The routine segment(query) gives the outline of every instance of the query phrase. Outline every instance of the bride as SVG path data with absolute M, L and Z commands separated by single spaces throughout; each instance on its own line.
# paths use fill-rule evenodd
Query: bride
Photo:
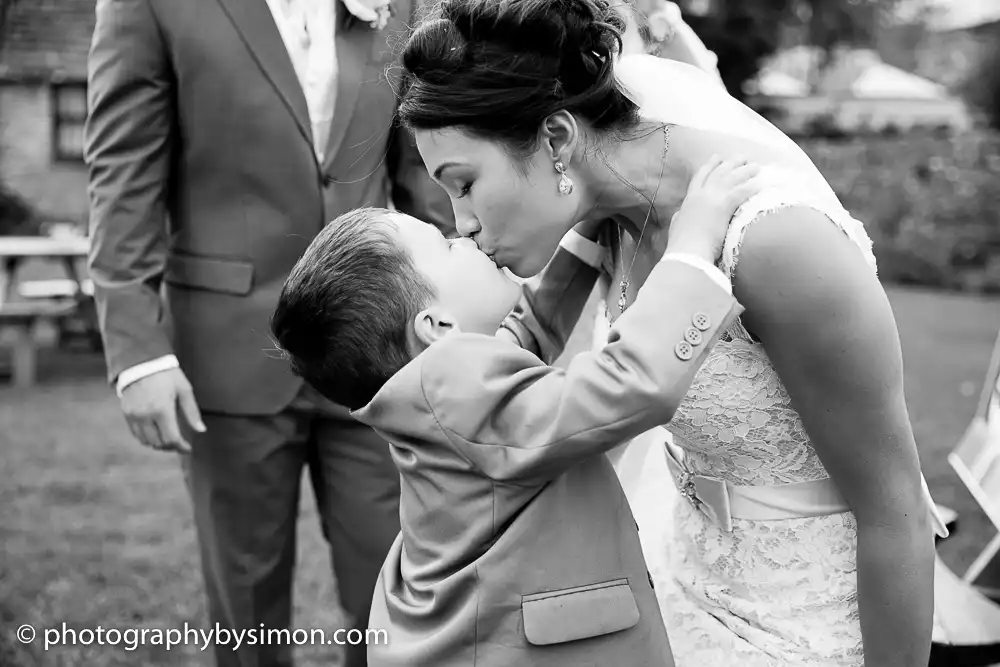
M 716 82 L 693 67 L 648 56 L 617 57 L 624 22 L 606 0 L 447 0 L 417 28 L 405 47 L 400 119 L 414 130 L 427 168 L 452 197 L 458 231 L 520 277 L 542 275 L 528 288 L 527 309 L 509 325 L 527 343 L 527 331 L 557 348 L 566 322 L 575 321 L 599 272 L 611 321 L 627 308 L 665 246 L 665 232 L 695 170 L 714 156 L 742 155 L 762 166 L 767 186 L 736 211 L 721 264 L 746 312 L 711 353 L 671 425 L 673 443 L 662 447 L 670 474 L 653 480 L 656 485 L 676 484 L 680 492 L 664 548 L 646 554 L 678 665 L 927 665 L 933 610 L 933 530 L 942 531 L 923 479 L 903 396 L 901 353 L 891 309 L 877 279 L 875 258 L 863 226 L 846 211 L 819 172 L 792 140 L 724 92 Z M 663 340 L 682 358 L 700 343 L 697 321 L 682 340 Z M 576 222 L 583 221 L 565 243 L 570 252 L 554 253 Z

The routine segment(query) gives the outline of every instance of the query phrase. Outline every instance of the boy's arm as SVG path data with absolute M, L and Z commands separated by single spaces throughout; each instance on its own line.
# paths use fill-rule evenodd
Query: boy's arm
M 667 255 L 653 270 L 635 302 L 612 328 L 608 345 L 600 351 L 578 354 L 564 371 L 547 366 L 523 350 L 491 337 L 461 336 L 432 345 L 424 354 L 422 381 L 424 394 L 436 421 L 447 434 L 453 445 L 487 476 L 495 480 L 520 484 L 537 484 L 552 479 L 583 458 L 605 452 L 621 442 L 670 420 L 714 342 L 743 310 L 730 293 L 702 269 Z
M 556 253 L 542 272 L 524 283 L 520 302 L 503 323 L 501 333 L 508 332 L 521 347 L 535 354 L 547 364 L 552 364 L 562 353 L 592 293 L 600 271 L 606 248 L 572 230 L 562 240 Z

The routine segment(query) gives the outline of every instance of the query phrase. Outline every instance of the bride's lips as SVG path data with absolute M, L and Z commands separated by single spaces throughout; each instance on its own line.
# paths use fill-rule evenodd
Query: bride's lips
M 524 280 L 516 275 L 506 266 L 498 262 L 495 256 L 495 252 L 484 252 L 487 256 L 494 264 L 501 273 L 509 280 L 519 285 L 523 284 Z

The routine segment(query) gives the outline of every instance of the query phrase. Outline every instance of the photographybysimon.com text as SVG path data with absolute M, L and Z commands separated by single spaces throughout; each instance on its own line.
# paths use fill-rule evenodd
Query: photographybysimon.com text
M 17 639 L 24 644 L 30 644 L 41 638 L 44 650 L 61 646 L 102 646 L 115 647 L 127 651 L 134 651 L 144 645 L 161 646 L 168 650 L 174 647 L 194 645 L 203 650 L 216 646 L 230 646 L 234 651 L 243 646 L 266 645 L 379 645 L 388 643 L 388 632 L 383 629 L 280 629 L 263 627 L 234 630 L 216 625 L 210 628 L 197 628 L 186 623 L 180 628 L 108 628 L 101 626 L 94 628 L 71 628 L 64 623 L 59 627 L 37 628 L 28 624 L 20 625 L 16 632 Z

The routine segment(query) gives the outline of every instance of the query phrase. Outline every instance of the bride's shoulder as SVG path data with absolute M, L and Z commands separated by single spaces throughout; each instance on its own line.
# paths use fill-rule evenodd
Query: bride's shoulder
M 817 278 L 830 286 L 862 276 L 875 276 L 863 247 L 859 253 L 859 243 L 824 212 L 802 203 L 759 211 L 752 225 L 735 230 L 739 237 L 732 258 L 730 275 L 736 288 L 742 291 L 781 291 L 781 287 Z
M 784 210 L 801 206 L 801 199 L 792 191 L 783 187 L 767 185 L 741 205 L 733 215 L 724 245 L 722 260 L 723 266 L 732 277 L 748 230 L 763 218 Z
M 797 336 L 805 338 L 839 336 L 845 339 L 852 333 L 844 328 L 851 321 L 843 313 L 874 312 L 884 294 L 872 266 L 855 241 L 846 234 L 822 211 L 806 205 L 797 205 L 766 212 L 746 231 L 739 252 L 738 270 L 731 274 L 734 294 L 745 309 L 740 323 L 766 346 L 777 347 L 788 344 Z
M 737 263 L 743 264 L 745 256 L 753 256 L 758 261 L 769 261 L 775 254 L 793 252 L 800 256 L 814 250 L 821 252 L 828 247 L 844 248 L 855 260 L 860 259 L 866 270 L 874 273 L 878 270 L 871 240 L 862 224 L 841 206 L 830 203 L 822 197 L 811 195 L 808 187 L 794 187 L 779 181 L 765 188 L 742 204 L 733 217 L 723 249 L 722 266 L 735 280 Z

